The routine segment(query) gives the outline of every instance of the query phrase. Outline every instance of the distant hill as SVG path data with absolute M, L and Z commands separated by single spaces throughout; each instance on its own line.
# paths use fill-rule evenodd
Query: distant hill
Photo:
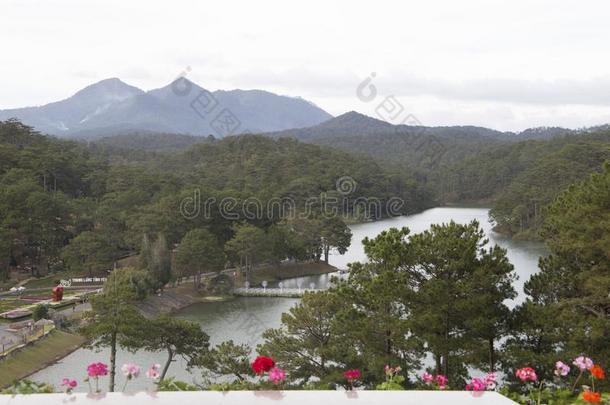
M 272 132 L 266 135 L 276 138 L 289 137 L 306 142 L 329 146 L 354 153 L 370 156 L 380 161 L 397 164 L 425 171 L 456 162 L 475 154 L 480 153 L 492 146 L 528 140 L 544 140 L 565 135 L 571 135 L 584 132 L 554 127 L 544 127 L 528 129 L 520 133 L 504 132 L 478 126 L 440 126 L 436 127 L 403 125 L 396 125 L 352 111 L 311 127 Z
M 571 184 L 586 178 L 590 173 L 601 170 L 604 161 L 610 160 L 610 130 L 601 127 L 595 130 L 547 139 L 527 140 L 515 143 L 507 143 L 488 148 L 484 153 L 478 154 L 443 168 L 430 176 L 430 182 L 440 200 L 447 202 L 477 202 L 486 201 L 492 205 L 491 217 L 502 231 L 511 234 L 517 234 L 521 237 L 537 237 L 537 232 L 544 219 L 544 207 Z
M 482 127 L 470 126 L 462 126 L 436 127 L 405 125 L 396 125 L 353 111 L 351 111 L 314 126 L 306 128 L 300 128 L 274 132 L 268 135 L 275 137 L 292 137 L 302 140 L 311 140 L 321 138 L 327 138 L 331 136 L 358 135 L 385 134 L 389 133 L 412 134 L 426 131 L 429 134 L 441 136 L 457 134 L 462 135 L 478 135 L 491 138 L 506 139 L 519 136 L 511 132 L 502 132 Z
M 454 162 L 479 151 L 485 146 L 502 142 L 509 134 L 481 127 L 467 126 L 445 127 L 433 127 L 402 125 L 395 125 L 352 111 L 311 127 L 274 132 L 266 135 L 276 138 L 291 137 L 306 142 L 329 146 L 350 152 L 372 157 L 379 161 L 398 164 L 416 169 L 428 170 L 442 164 Z
M 90 139 L 126 133 L 143 132 L 176 133 L 204 136 L 212 134 L 216 137 L 249 132 L 267 132 L 316 125 L 333 117 L 313 104 L 302 99 L 278 95 L 260 90 L 241 90 L 209 92 L 183 77 L 164 87 L 146 92 L 114 78 L 101 81 L 85 88 L 68 99 L 38 107 L 30 107 L 0 111 L 0 120 L 15 118 L 41 132 L 64 137 L 86 138 Z
M 537 127 L 535 128 L 530 128 L 523 131 L 514 135 L 514 138 L 518 140 L 545 140 L 564 135 L 569 135 L 577 133 L 578 131 L 568 129 L 559 127 Z

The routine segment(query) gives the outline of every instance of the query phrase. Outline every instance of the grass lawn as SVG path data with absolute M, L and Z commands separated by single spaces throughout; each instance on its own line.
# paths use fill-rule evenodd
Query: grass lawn
M 0 301 L 0 313 L 6 312 L 11 310 L 16 309 L 26 304 L 26 303 L 16 298 L 5 298 L 3 297 Z
M 26 289 L 41 288 L 49 288 L 49 290 L 57 285 L 56 280 L 60 279 L 57 275 L 48 276 L 39 278 L 33 278 L 28 281 L 23 285 Z
M 63 272 L 65 273 L 54 274 L 46 276 L 39 278 L 33 278 L 28 281 L 23 285 L 26 289 L 43 288 L 49 288 L 49 294 L 53 287 L 57 286 L 58 280 L 67 279 L 75 277 L 85 277 L 82 272 Z
M 70 353 L 80 346 L 85 340 L 82 336 L 74 335 L 58 330 L 54 330 L 45 338 L 25 348 L 4 360 L 0 360 L 0 388 L 8 386 L 13 382 L 23 378 L 39 370 Z

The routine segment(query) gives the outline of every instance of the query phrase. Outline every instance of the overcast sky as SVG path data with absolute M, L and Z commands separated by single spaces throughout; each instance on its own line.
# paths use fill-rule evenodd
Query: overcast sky
M 335 116 L 352 109 L 375 117 L 375 108 L 390 94 L 425 125 L 478 125 L 504 130 L 520 130 L 534 126 L 564 126 L 573 128 L 610 122 L 610 1 L 467 1 L 383 1 L 367 2 L 326 0 L 276 1 L 161 1 L 3 0 L 0 9 L 0 109 L 39 105 L 68 97 L 84 86 L 112 76 L 145 90 L 162 87 L 190 68 L 187 77 L 207 89 L 262 89 L 281 94 L 306 98 Z M 372 73 L 377 96 L 369 102 L 357 96 L 357 86 Z

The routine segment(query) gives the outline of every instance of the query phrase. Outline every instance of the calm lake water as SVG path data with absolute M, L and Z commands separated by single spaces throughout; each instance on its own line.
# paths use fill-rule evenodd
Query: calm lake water
M 509 260 L 514 266 L 519 278 L 514 286 L 520 295 L 511 306 L 523 299 L 523 284 L 537 269 L 538 257 L 547 254 L 542 244 L 528 241 L 514 241 L 492 231 L 492 226 L 488 220 L 488 210 L 483 208 L 457 208 L 442 207 L 427 210 L 417 215 L 392 218 L 377 222 L 352 225 L 353 238 L 352 245 L 345 255 L 331 255 L 330 263 L 341 269 L 347 268 L 347 263 L 366 260 L 361 241 L 364 237 L 374 237 L 382 231 L 392 227 L 408 227 L 412 233 L 418 233 L 428 229 L 431 224 L 448 222 L 452 220 L 459 223 L 467 223 L 475 219 L 479 221 L 491 244 L 497 244 L 508 250 Z M 262 332 L 266 329 L 280 326 L 281 313 L 287 312 L 298 300 L 283 298 L 242 297 L 228 302 L 198 304 L 185 309 L 175 315 L 179 318 L 198 322 L 210 336 L 212 344 L 231 339 L 238 343 L 246 343 L 253 347 L 260 343 Z M 31 379 L 50 383 L 58 386 L 63 377 L 77 378 L 80 384 L 79 391 L 87 391 L 86 383 L 81 382 L 84 377 L 86 364 L 95 361 L 107 362 L 110 354 L 106 349 L 99 352 L 83 349 L 79 349 L 59 362 L 33 375 Z M 164 353 L 139 352 L 135 354 L 119 350 L 117 357 L 117 364 L 121 365 L 128 362 L 135 363 L 147 368 L 154 363 L 163 363 L 166 359 Z M 186 371 L 186 363 L 179 358 L 170 368 L 168 375 L 184 381 L 202 382 L 201 370 Z M 329 285 L 331 275 L 321 275 L 283 281 L 284 287 L 298 287 L 296 286 L 323 288 Z M 152 389 L 153 384 L 142 376 L 129 384 L 127 391 L 146 389 Z M 124 381 L 122 375 L 118 375 L 117 389 L 121 390 Z M 104 379 L 104 388 L 108 381 Z

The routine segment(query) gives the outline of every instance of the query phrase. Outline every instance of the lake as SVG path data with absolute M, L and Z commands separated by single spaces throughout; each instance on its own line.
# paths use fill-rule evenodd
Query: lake
M 329 263 L 344 270 L 350 262 L 366 260 L 361 240 L 365 237 L 374 237 L 382 231 L 392 227 L 408 227 L 412 233 L 418 233 L 428 229 L 431 224 L 453 221 L 460 223 L 467 223 L 475 219 L 479 221 L 491 244 L 497 244 L 507 250 L 509 260 L 514 266 L 519 278 L 514 285 L 520 296 L 508 304 L 512 306 L 523 300 L 523 283 L 536 271 L 539 257 L 547 253 L 542 243 L 527 241 L 515 241 L 494 232 L 488 220 L 488 209 L 478 208 L 441 207 L 430 209 L 415 215 L 390 218 L 375 222 L 351 225 L 353 236 L 352 245 L 345 255 L 332 254 Z M 246 343 L 254 347 L 261 342 L 261 335 L 265 329 L 279 327 L 281 314 L 288 311 L 299 299 L 256 297 L 241 297 L 229 302 L 219 302 L 193 305 L 178 312 L 175 317 L 200 323 L 214 344 L 231 339 L 238 343 Z M 31 376 L 32 380 L 47 382 L 58 386 L 63 377 L 76 378 L 79 382 L 79 391 L 87 391 L 86 383 L 81 382 L 85 375 L 86 365 L 94 361 L 108 362 L 109 350 L 95 351 L 79 349 L 57 363 Z M 147 369 L 152 363 L 163 363 L 165 359 L 164 353 L 139 352 L 135 354 L 119 350 L 117 356 L 117 362 L 119 366 L 130 361 Z M 174 376 L 181 381 L 202 382 L 201 370 L 186 371 L 186 363 L 179 358 L 169 369 L 168 376 Z M 307 287 L 324 288 L 330 284 L 331 275 L 321 275 L 283 281 L 284 286 L 290 288 L 300 285 Z M 153 384 L 142 376 L 129 384 L 127 391 L 133 391 L 143 389 L 152 389 Z M 124 380 L 122 375 L 117 375 L 117 390 L 121 390 Z

